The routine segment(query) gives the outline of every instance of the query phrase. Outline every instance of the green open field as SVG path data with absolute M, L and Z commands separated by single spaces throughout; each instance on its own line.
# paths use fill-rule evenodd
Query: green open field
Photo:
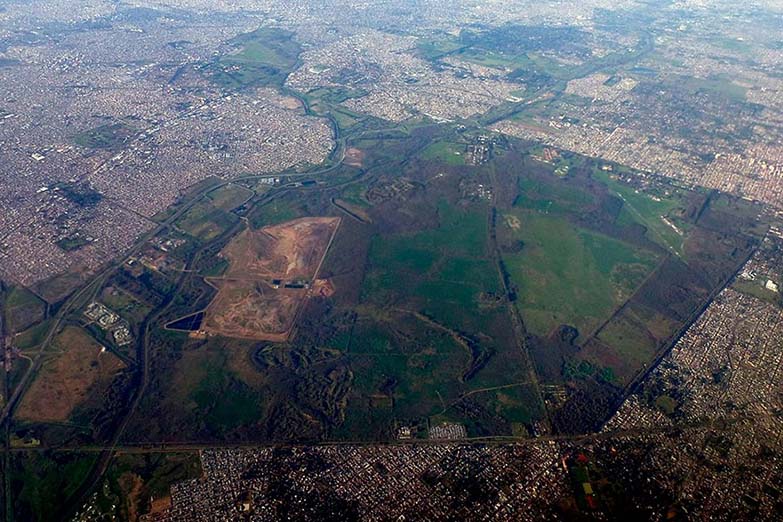
M 239 220 L 236 216 L 213 206 L 207 203 L 202 202 L 195 205 L 177 220 L 176 225 L 182 231 L 204 242 L 208 242 L 216 238 Z
M 78 134 L 74 137 L 74 142 L 78 145 L 86 148 L 99 149 L 115 149 L 119 147 L 132 136 L 135 130 L 121 123 L 114 123 L 100 126 L 83 132 Z
M 207 194 L 213 206 L 225 211 L 229 212 L 240 206 L 253 196 L 252 191 L 239 185 L 233 184 L 229 184 L 217 189 Z
M 232 436 L 238 430 L 255 428 L 262 421 L 266 402 L 261 392 L 263 382 L 260 375 L 252 372 L 252 364 L 247 357 L 248 344 L 229 340 L 216 339 L 195 350 L 191 349 L 178 354 L 176 358 L 156 370 L 164 379 L 154 384 L 150 393 L 150 399 L 141 405 L 137 420 L 141 431 L 136 437 L 155 440 L 161 437 L 179 437 L 188 440 L 217 437 L 222 439 Z M 186 335 L 173 332 L 158 333 L 175 345 L 185 343 Z M 154 424 L 149 422 L 149 409 L 156 411 Z
M 282 223 L 296 219 L 303 216 L 302 212 L 295 203 L 288 200 L 276 199 L 262 206 L 256 206 L 248 216 L 248 218 L 253 228 L 258 229 L 263 227 Z
M 124 318 L 128 320 L 133 324 L 140 324 L 151 310 L 151 307 L 147 304 L 142 302 L 134 295 L 123 289 L 112 286 L 108 286 L 102 290 L 100 298 L 104 304 Z
M 365 281 L 364 294 L 370 302 L 379 303 L 414 301 L 419 310 L 452 328 L 461 328 L 467 311 L 479 310 L 481 293 L 497 292 L 499 288 L 497 270 L 486 253 L 488 236 L 486 213 L 477 209 L 461 210 L 442 201 L 438 206 L 440 225 L 437 229 L 389 236 L 376 236 L 370 248 L 370 268 Z
M 232 89 L 238 89 L 255 86 L 282 86 L 287 76 L 296 65 L 301 48 L 299 44 L 293 40 L 293 33 L 281 29 L 271 28 L 261 28 L 255 31 L 238 36 L 232 42 L 235 46 L 236 52 L 224 56 L 204 69 L 208 77 L 221 86 Z
M 43 318 L 46 310 L 46 304 L 41 299 L 31 292 L 21 287 L 14 287 L 5 295 L 5 303 L 3 308 L 8 329 L 12 332 L 20 332 L 31 326 Z
M 22 350 L 30 349 L 40 345 L 44 340 L 51 326 L 52 321 L 51 319 L 47 319 L 19 333 L 14 339 L 14 345 Z
M 682 195 L 673 189 L 671 193 L 656 195 L 639 191 L 633 187 L 613 178 L 607 173 L 597 169 L 593 176 L 607 185 L 608 189 L 622 199 L 624 204 L 623 209 L 618 217 L 618 224 L 627 224 L 635 221 L 640 223 L 646 227 L 648 238 L 680 256 L 684 256 L 684 244 L 687 234 L 688 224 L 676 218 L 675 211 L 682 207 Z M 674 229 L 672 224 L 679 229 Z
M 783 306 L 783 298 L 779 292 L 775 292 L 766 288 L 765 284 L 767 280 L 766 276 L 755 280 L 744 280 L 738 279 L 731 285 L 734 289 L 746 294 L 756 297 L 760 299 L 779 306 Z
M 421 152 L 421 156 L 423 159 L 443 162 L 448 165 L 465 165 L 465 144 L 456 143 L 445 141 L 437 141 L 430 145 Z
M 487 67 L 512 70 L 531 66 L 532 62 L 528 56 L 524 54 L 518 54 L 498 52 L 474 48 L 470 48 L 461 51 L 456 54 L 457 57 L 473 63 Z
M 356 387 L 365 404 L 357 418 L 382 418 L 390 413 L 405 422 L 420 416 L 442 416 L 467 425 L 471 434 L 512 433 L 511 423 L 528 422 L 539 414 L 535 395 L 526 385 L 526 359 L 515 344 L 497 268 L 488 250 L 488 218 L 486 208 L 481 206 L 461 208 L 442 200 L 437 204 L 439 226 L 425 231 L 376 236 L 370 245 L 369 266 L 362 291 L 363 299 L 384 321 L 381 326 L 354 333 L 350 351 L 352 360 L 358 365 Z M 443 356 L 443 348 L 413 356 L 405 353 L 406 345 L 423 334 L 412 336 L 399 333 L 419 321 L 417 328 L 452 335 L 462 355 Z M 392 378 L 395 391 L 392 399 L 367 400 L 378 390 L 383 375 Z
M 520 252 L 505 254 L 504 261 L 512 281 L 518 288 L 518 306 L 530 331 L 543 337 L 563 323 L 576 327 L 582 336 L 589 334 L 612 314 L 614 309 L 627 299 L 655 267 L 657 259 L 655 255 L 615 239 L 575 226 L 565 219 L 527 210 L 518 210 L 507 213 L 505 226 L 523 245 Z
M 445 55 L 453 52 L 461 48 L 464 44 L 460 43 L 453 35 L 441 34 L 426 38 L 420 39 L 417 45 L 417 49 L 418 55 L 427 60 L 435 60 Z

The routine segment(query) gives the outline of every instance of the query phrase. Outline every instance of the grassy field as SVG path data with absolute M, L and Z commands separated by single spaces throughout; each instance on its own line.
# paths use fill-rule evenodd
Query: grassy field
M 442 34 L 444 35 L 438 35 L 428 39 L 422 39 L 418 42 L 417 47 L 418 54 L 424 59 L 429 60 L 435 60 L 449 53 L 451 53 L 461 48 L 464 44 L 461 43 L 451 35 Z
M 231 340 L 215 339 L 198 349 L 190 349 L 182 353 L 171 366 L 158 370 L 166 379 L 155 386 L 149 395 L 159 397 L 142 406 L 136 420 L 146 432 L 143 436 L 154 440 L 158 437 L 177 437 L 189 440 L 217 437 L 224 439 L 242 428 L 256 428 L 263 418 L 266 401 L 261 392 L 263 381 L 260 375 L 252 372 L 252 364 L 247 358 L 249 343 Z M 150 415 L 143 412 L 147 408 L 166 413 L 155 414 L 156 420 L 154 427 L 144 419 Z M 178 338 L 183 338 L 182 334 L 176 334 Z
M 482 66 L 495 68 L 512 70 L 531 66 L 531 61 L 524 53 L 518 54 L 498 52 L 474 48 L 470 48 L 457 53 L 456 57 Z
M 46 310 L 46 304 L 33 293 L 21 287 L 13 287 L 7 294 L 4 307 L 5 317 L 9 331 L 14 332 L 20 332 L 26 329 L 43 318 Z
M 235 89 L 264 85 L 282 86 L 288 74 L 296 65 L 301 48 L 297 42 L 293 40 L 293 34 L 284 30 L 272 28 L 261 28 L 255 31 L 238 36 L 232 42 L 236 47 L 236 53 L 225 55 L 205 69 L 206 74 L 216 83 L 226 88 Z
M 532 211 L 518 210 L 508 213 L 505 226 L 511 228 L 513 236 L 524 244 L 519 253 L 506 254 L 504 260 L 511 279 L 518 289 L 518 305 L 529 329 L 535 334 L 544 336 L 561 324 L 576 326 L 582 336 L 588 335 L 620 304 L 630 296 L 656 264 L 656 256 L 606 236 L 575 227 L 565 219 Z
M 457 397 L 463 387 L 459 379 L 470 361 L 470 356 L 446 333 L 431 329 L 410 314 L 391 314 L 388 322 L 365 318 L 357 322 L 349 354 L 354 376 L 345 422 L 338 433 L 360 433 L 371 438 L 385 429 L 396 419 L 408 423 L 436 414 L 444 409 L 446 402 Z M 365 418 L 376 420 L 360 427 Z
M 141 322 L 151 310 L 150 306 L 139 301 L 135 296 L 124 290 L 111 286 L 103 289 L 101 293 L 101 301 L 114 311 L 133 324 L 137 324 Z
M 271 225 L 275 225 L 301 217 L 303 215 L 299 208 L 292 202 L 285 200 L 276 199 L 262 206 L 258 206 L 254 208 L 248 217 L 252 227 L 256 229 Z
M 595 203 L 595 196 L 589 192 L 576 188 L 564 183 L 560 183 L 553 179 L 543 182 L 537 179 L 525 177 L 519 180 L 520 193 L 514 202 L 514 206 L 552 215 L 564 215 L 575 210 Z
M 476 209 L 465 211 L 441 202 L 439 209 L 440 226 L 434 230 L 390 236 L 376 236 L 370 248 L 370 270 L 366 278 L 364 294 L 370 301 L 380 303 L 413 301 L 418 310 L 430 315 L 452 328 L 462 328 L 466 311 L 479 309 L 481 293 L 497 292 L 499 288 L 497 272 L 486 253 L 488 235 L 486 214 Z
M 438 141 L 431 144 L 422 151 L 421 156 L 423 159 L 442 162 L 448 165 L 465 165 L 465 145 L 463 144 L 444 141 Z
M 783 306 L 783 299 L 780 293 L 767 289 L 765 285 L 767 278 L 761 278 L 761 280 L 745 280 L 737 279 L 732 285 L 733 288 L 743 293 L 756 297 L 760 299 L 779 306 Z
M 351 405 L 361 405 L 356 419 L 374 419 L 377 424 L 390 415 L 402 422 L 412 423 L 418 418 L 442 415 L 467 425 L 471 434 L 494 433 L 512 433 L 511 422 L 527 422 L 538 414 L 535 398 L 528 394 L 519 400 L 514 399 L 513 387 L 521 385 L 526 377 L 526 361 L 515 344 L 506 308 L 502 303 L 499 275 L 488 249 L 488 217 L 482 205 L 462 208 L 441 201 L 438 205 L 438 227 L 429 230 L 375 237 L 370 247 L 369 269 L 364 282 L 363 299 L 384 319 L 380 325 L 354 332 L 351 352 L 357 389 L 364 390 L 354 403 L 349 403 L 348 428 L 358 429 L 350 423 Z M 405 334 L 418 321 L 419 330 L 453 336 L 452 355 L 444 358 L 443 348 L 412 354 L 405 351 L 412 340 L 422 338 L 423 333 Z M 395 390 L 385 398 L 379 391 L 385 382 Z M 510 387 L 507 396 L 498 395 L 494 390 L 498 387 Z M 465 405 L 459 398 L 464 394 L 471 394 Z
M 86 148 L 99 149 L 115 149 L 119 147 L 129 139 L 135 131 L 121 123 L 109 124 L 85 131 L 76 135 L 73 141 L 78 145 Z
M 182 231 L 204 242 L 208 242 L 216 238 L 234 224 L 239 219 L 234 215 L 226 212 L 206 203 L 198 203 L 181 217 L 177 220 L 176 225 Z
M 229 212 L 240 206 L 248 200 L 254 194 L 251 190 L 235 184 L 228 184 L 207 194 L 213 206 L 224 211 Z
M 14 345 L 22 350 L 27 350 L 35 347 L 41 344 L 44 340 L 52 323 L 52 319 L 48 319 L 37 324 L 19 333 L 14 339 Z
M 634 222 L 639 222 L 647 228 L 647 236 L 651 240 L 682 257 L 684 253 L 684 242 L 687 235 L 688 226 L 674 216 L 675 212 L 682 204 L 682 196 L 677 192 L 667 195 L 661 194 L 660 197 L 647 193 L 638 191 L 631 186 L 611 178 L 609 174 L 603 171 L 596 170 L 593 176 L 607 185 L 608 189 L 622 199 L 624 203 L 623 209 L 618 217 L 618 225 Z M 680 230 L 675 230 L 672 224 Z
M 63 422 L 69 419 L 78 406 L 88 398 L 88 394 L 102 392 L 110 383 L 116 374 L 123 369 L 124 365 L 117 357 L 107 351 L 102 351 L 102 347 L 84 329 L 68 326 L 55 338 L 52 354 L 47 357 L 31 386 L 22 398 L 16 417 L 21 420 L 36 422 Z
M 604 345 L 604 351 L 596 361 L 602 364 L 611 367 L 620 382 L 624 383 L 629 381 L 636 373 L 653 359 L 659 347 L 658 341 L 647 329 L 644 323 L 639 322 L 630 317 L 624 315 L 613 320 L 600 332 L 598 338 Z

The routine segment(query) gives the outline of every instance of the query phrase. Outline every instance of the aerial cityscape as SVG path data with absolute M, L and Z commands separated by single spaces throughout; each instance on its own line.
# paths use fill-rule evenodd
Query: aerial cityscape
M 783 0 L 362 0 L 0 0 L 0 434 L 0 519 L 11 522 L 386 521 L 782 520 L 783 516 Z

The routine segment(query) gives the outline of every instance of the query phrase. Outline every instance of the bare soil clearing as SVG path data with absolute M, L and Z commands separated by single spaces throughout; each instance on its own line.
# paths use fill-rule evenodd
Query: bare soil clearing
M 203 329 L 210 333 L 235 338 L 281 342 L 288 339 L 295 325 L 299 309 L 306 299 L 314 295 L 328 297 L 335 292 L 330 282 L 316 279 L 318 272 L 340 222 L 340 218 L 325 217 L 321 218 L 304 218 L 254 231 L 248 228 L 227 245 L 221 255 L 230 261 L 226 276 L 209 279 L 218 289 L 218 294 L 207 309 Z

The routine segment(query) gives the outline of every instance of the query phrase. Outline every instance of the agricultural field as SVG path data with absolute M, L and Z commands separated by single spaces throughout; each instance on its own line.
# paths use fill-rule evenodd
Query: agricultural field
M 16 417 L 19 421 L 36 422 L 64 422 L 70 419 L 75 410 L 93 395 L 99 395 L 105 391 L 117 375 L 125 366 L 123 362 L 96 342 L 84 329 L 68 326 L 55 338 L 51 349 L 30 388 L 21 401 Z

